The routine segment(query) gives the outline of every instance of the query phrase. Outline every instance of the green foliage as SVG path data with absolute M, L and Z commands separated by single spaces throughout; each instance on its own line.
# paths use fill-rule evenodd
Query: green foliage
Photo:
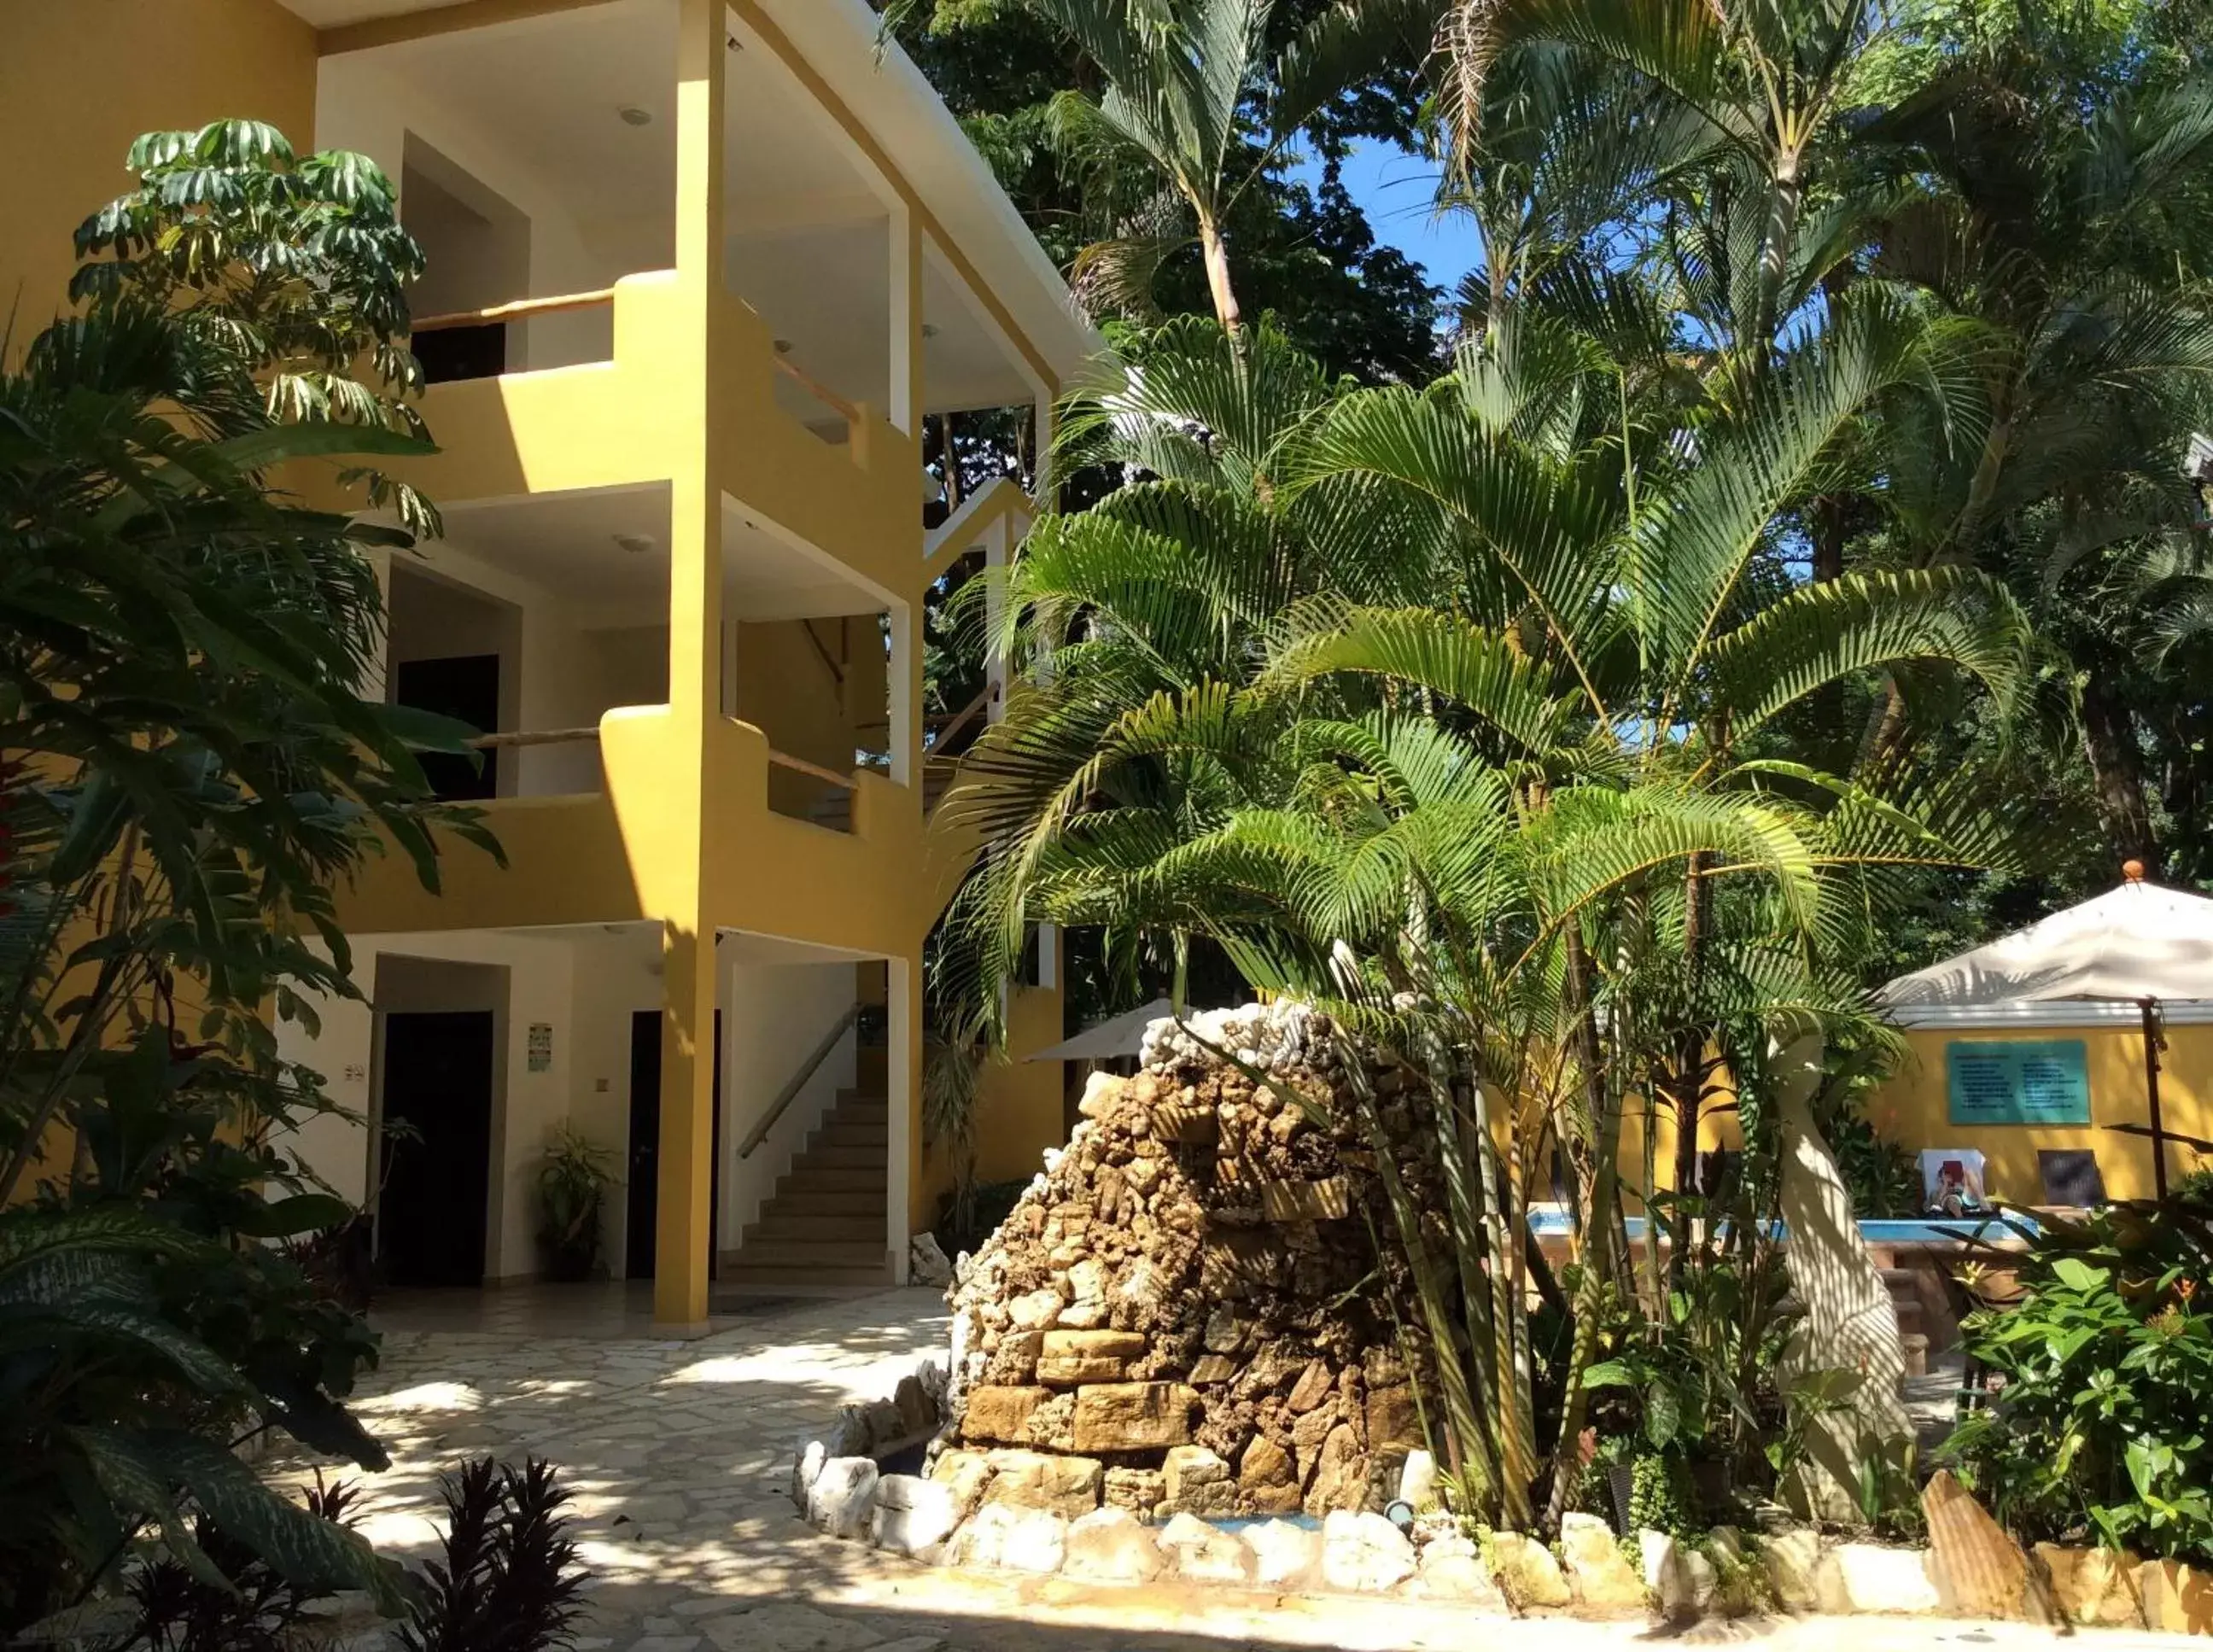
M 267 129 L 229 125 L 199 135 L 195 151 L 156 137 L 134 150 L 150 182 L 86 231 L 128 267 L 80 280 L 87 311 L 49 327 L 0 376 L 0 1630 L 117 1586 L 150 1545 L 210 1588 L 229 1587 L 199 1533 L 252 1556 L 296 1591 L 361 1590 L 396 1606 L 395 1576 L 357 1535 L 274 1494 L 231 1448 L 273 1429 L 320 1453 L 380 1466 L 384 1456 L 343 1404 L 376 1342 L 360 1316 L 328 1296 L 279 1241 L 343 1225 L 354 1215 L 274 1143 L 314 1116 L 338 1113 L 316 1073 L 280 1057 L 271 1015 L 314 1027 L 311 998 L 357 997 L 331 893 L 374 849 L 395 845 L 435 887 L 438 828 L 494 849 L 476 819 L 430 799 L 415 752 L 464 749 L 459 726 L 360 698 L 355 689 L 381 639 L 381 603 L 365 550 L 408 545 L 406 534 L 303 507 L 267 487 L 271 467 L 427 451 L 380 418 L 344 424 L 268 401 L 256 376 L 391 332 L 395 286 L 344 273 L 357 230 L 372 265 L 379 256 L 373 191 L 340 162 L 290 183 L 290 154 Z M 294 214 L 320 191 L 337 203 L 314 231 Z
M 607 1192 L 615 1182 L 615 1155 L 564 1119 L 544 1152 L 539 1178 L 540 1215 L 540 1241 L 547 1261 L 549 1276 L 559 1281 L 588 1278 L 600 1256 L 601 1217 Z
M 2199 1299 L 2213 1266 L 2213 1225 L 2202 1206 L 2119 1205 L 2077 1223 L 2051 1216 L 2017 1265 L 2024 1298 L 2015 1306 L 1978 1309 L 1961 1326 L 1969 1353 L 2004 1381 L 1997 1401 L 1966 1419 L 1943 1448 L 2003 1521 L 2027 1537 L 2058 1539 L 2086 1532 L 2097 1541 L 2143 1554 L 2213 1560 L 2213 1449 L 2204 1396 L 2213 1390 L 2213 1320 Z
M 281 131 L 262 122 L 229 119 L 190 131 L 148 132 L 134 143 L 125 162 L 139 186 L 87 218 L 75 235 L 80 263 L 70 295 L 95 315 L 123 307 L 174 313 L 175 325 L 253 374 L 268 418 L 277 423 L 333 423 L 419 437 L 425 432 L 412 401 L 422 387 L 421 370 L 404 342 L 409 319 L 405 288 L 424 272 L 424 253 L 399 221 L 393 185 L 368 156 L 339 149 L 298 156 Z M 392 507 L 412 533 L 437 532 L 436 509 L 412 489 L 363 468 L 370 504 Z M 344 450 L 364 455 L 377 449 L 357 440 Z
M 449 1521 L 442 1542 L 442 1558 L 427 1565 L 427 1581 L 397 1637 L 405 1652 L 530 1652 L 570 1645 L 572 1627 L 583 1611 L 582 1570 L 563 1510 L 572 1499 L 547 1462 L 533 1457 L 518 1471 L 487 1458 L 471 1461 L 442 1484 Z

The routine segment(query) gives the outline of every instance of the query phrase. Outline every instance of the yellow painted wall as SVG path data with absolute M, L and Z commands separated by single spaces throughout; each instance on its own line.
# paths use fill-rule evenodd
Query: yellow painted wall
M 2109 1197 L 2150 1198 L 2154 1192 L 2151 1143 L 2106 1129 L 2112 1124 L 2149 1122 L 2142 1033 L 2134 1027 L 1915 1030 L 1906 1035 L 1912 1053 L 1901 1070 L 1875 1093 L 1869 1115 L 1881 1133 L 1917 1151 L 1924 1148 L 1972 1148 L 1986 1155 L 1987 1191 L 1994 1197 L 2024 1204 L 2043 1201 L 2036 1155 L 2039 1149 L 2087 1149 L 2095 1151 Z M 2076 1039 L 2085 1043 L 2093 1122 L 2088 1127 L 1955 1125 L 1949 1123 L 1946 1048 L 1954 1040 L 1975 1043 Z M 2213 1026 L 2169 1027 L 2161 1089 L 2163 1122 L 2169 1130 L 2213 1139 Z M 2169 1178 L 2186 1173 L 2200 1161 L 2189 1149 L 2169 1146 Z
M 123 162 L 132 140 L 148 130 L 196 127 L 221 118 L 250 117 L 274 123 L 303 149 L 312 142 L 316 79 L 314 30 L 272 0 L 0 0 L 0 110 L 13 158 L 0 175 L 0 311 L 13 311 L 18 348 L 64 307 L 67 280 L 75 261 L 70 236 L 85 216 L 131 186 Z

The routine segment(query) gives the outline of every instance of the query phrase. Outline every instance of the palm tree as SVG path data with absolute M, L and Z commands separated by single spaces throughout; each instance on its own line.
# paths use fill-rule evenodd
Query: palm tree
M 1338 0 L 1295 30 L 1278 51 L 1271 48 L 1281 0 L 1023 0 L 1064 32 L 1106 79 L 1106 90 L 1097 98 L 1073 90 L 1060 94 L 1052 110 L 1056 138 L 1065 154 L 1101 177 L 1122 168 L 1149 180 L 1152 193 L 1127 215 L 1124 233 L 1088 248 L 1077 261 L 1077 286 L 1119 308 L 1143 296 L 1162 261 L 1196 233 L 1216 319 L 1232 334 L 1243 326 L 1224 229 L 1238 200 L 1332 98 L 1378 72 L 1435 26 L 1438 0 Z
M 1662 176 L 1695 172 L 1699 186 L 1676 199 L 1672 209 L 1687 220 L 1668 241 L 1671 253 L 1692 249 L 1686 290 L 1701 295 L 1709 327 L 1751 373 L 1762 370 L 1783 327 L 1851 244 L 1855 206 L 1818 188 L 1816 159 L 1849 101 L 1854 69 L 1881 18 L 1871 0 L 1452 0 L 1436 38 L 1442 70 L 1440 113 L 1457 175 L 1466 183 L 1483 177 L 1496 140 L 1485 138 L 1502 104 L 1494 74 L 1526 81 L 1534 63 L 1548 76 L 1562 72 L 1528 50 L 1539 45 L 1572 49 L 1584 74 L 1621 76 L 1646 101 L 1642 119 L 1632 125 L 1643 167 Z
M 1696 436 L 1649 408 L 1618 420 L 1619 381 L 1600 351 L 1464 350 L 1460 371 L 1426 393 L 1401 388 L 1335 396 L 1265 335 L 1250 356 L 1173 333 L 1135 360 L 1072 427 L 1076 441 L 1147 476 L 1087 515 L 1048 522 L 1009 578 L 1007 611 L 1033 680 L 969 758 L 947 803 L 992 843 L 960 911 L 987 953 L 1015 945 L 1021 918 L 1149 926 L 1219 940 L 1257 980 L 1316 996 L 1424 1074 L 1442 1108 L 1442 1151 L 1456 1166 L 1451 1257 L 1431 1258 L 1403 1228 L 1441 1367 L 1461 1324 L 1476 1333 L 1466 1368 L 1441 1371 L 1455 1465 L 1499 1521 L 1527 1526 L 1537 1451 L 1528 1324 L 1517 1289 L 1526 1200 L 1544 1143 L 1566 1146 L 1588 1264 L 1554 1454 L 1552 1515 L 1567 1495 L 1596 1306 L 1619 1256 L 1621 1108 L 1631 1094 L 1672 1094 L 1690 1144 L 1716 1045 L 1755 1067 L 1745 1027 L 1848 1009 L 1854 995 L 1834 966 L 1854 914 L 1879 905 L 1894 869 L 1990 853 L 1986 814 L 1959 794 L 1805 763 L 1783 737 L 1786 713 L 1828 685 L 1914 660 L 1958 668 L 2003 694 L 2017 681 L 2026 628 L 2005 593 L 1964 570 L 1856 574 L 1825 586 L 1787 588 L 1772 578 L 1769 536 L 1785 507 L 1834 481 L 1840 442 L 1873 399 L 1938 372 L 1942 344 L 1894 308 L 1852 311 L 1734 410 L 1700 412 Z
M 2142 94 L 2120 93 L 2086 124 L 2073 107 L 2034 95 L 2042 65 L 2002 53 L 1966 60 L 1870 129 L 1866 141 L 1922 186 L 1884 223 L 1873 272 L 1916 287 L 1984 331 L 1988 341 L 1949 402 L 1960 439 L 1926 448 L 1940 461 L 1900 471 L 1912 490 L 1905 554 L 1924 563 L 1972 562 L 2004 576 L 2075 661 L 2081 675 L 2081 726 L 2105 830 L 2117 856 L 2160 863 L 2126 685 L 2167 643 L 2158 611 L 2187 614 L 2193 581 L 2207 569 L 2200 527 L 2206 508 L 2182 472 L 2190 438 L 2213 413 L 2213 287 L 2204 271 L 2213 245 L 2213 205 L 2195 180 L 2213 146 L 2213 81 L 2198 77 Z

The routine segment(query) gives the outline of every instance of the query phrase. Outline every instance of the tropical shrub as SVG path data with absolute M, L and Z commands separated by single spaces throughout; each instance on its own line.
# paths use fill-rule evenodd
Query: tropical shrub
M 537 1652 L 572 1644 L 570 1631 L 582 1611 L 581 1566 L 562 1511 L 571 1499 L 548 1463 L 533 1457 L 519 1471 L 487 1458 L 469 1462 L 442 1483 L 448 1524 L 442 1540 L 442 1558 L 427 1564 L 424 1582 L 398 1636 L 405 1652 Z
M 331 893 L 374 850 L 395 847 L 436 887 L 438 828 L 495 849 L 474 818 L 433 802 L 415 751 L 464 749 L 459 726 L 358 698 L 355 687 L 381 642 L 382 609 L 367 549 L 411 544 L 407 534 L 307 508 L 267 486 L 271 466 L 424 452 L 423 442 L 375 423 L 276 422 L 256 373 L 272 365 L 250 327 L 194 315 L 192 287 L 122 275 L 0 373 L 0 1631 L 116 1588 L 149 1546 L 210 1585 L 223 1575 L 201 1537 L 241 1545 L 299 1591 L 356 1588 L 396 1606 L 395 1576 L 357 1536 L 264 1487 L 233 1448 L 271 1432 L 368 1466 L 384 1460 L 344 1403 L 376 1345 L 369 1329 L 274 1242 L 342 1226 L 354 1215 L 279 1145 L 299 1123 L 337 1110 L 315 1072 L 280 1058 L 271 1015 L 314 1025 L 313 998 L 356 994 Z M 264 272 L 290 315 L 322 289 L 315 270 Z M 314 255 L 344 261 L 344 238 L 333 233 Z M 185 196 L 208 180 L 180 176 L 161 186 Z M 390 316 L 359 323 L 388 338 Z
M 577 1282 L 588 1277 L 598 1262 L 601 1247 L 601 1218 L 607 1192 L 614 1182 L 614 1154 L 564 1120 L 545 1151 L 538 1179 L 540 1210 L 540 1244 L 550 1279 Z
M 2002 1520 L 2027 1538 L 2088 1538 L 2142 1554 L 2213 1560 L 2213 1429 L 2205 1403 L 2213 1382 L 2213 1301 L 2204 1300 L 2213 1268 L 2213 1220 L 2203 1208 L 2119 1204 L 2076 1222 L 2042 1216 L 2043 1230 L 2015 1265 L 2023 1295 L 2014 1305 L 1979 1308 L 1961 1326 L 1968 1353 L 2003 1380 L 1995 1399 L 1964 1421 L 1942 1449 Z

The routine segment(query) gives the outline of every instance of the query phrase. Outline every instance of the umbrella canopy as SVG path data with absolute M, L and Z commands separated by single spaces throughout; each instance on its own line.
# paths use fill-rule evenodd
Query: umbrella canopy
M 1105 1021 L 1053 1046 L 1025 1058 L 1029 1061 L 1105 1060 L 1138 1057 L 1145 1032 L 1152 1022 L 1174 1016 L 1173 1001 L 1164 996 L 1146 1005 Z
M 1881 1007 L 1894 1011 L 2073 1000 L 2131 1002 L 2153 997 L 2168 1005 L 2213 1000 L 2213 899 L 2132 879 L 2112 891 L 2052 915 L 2031 926 L 1887 984 L 1875 995 Z

